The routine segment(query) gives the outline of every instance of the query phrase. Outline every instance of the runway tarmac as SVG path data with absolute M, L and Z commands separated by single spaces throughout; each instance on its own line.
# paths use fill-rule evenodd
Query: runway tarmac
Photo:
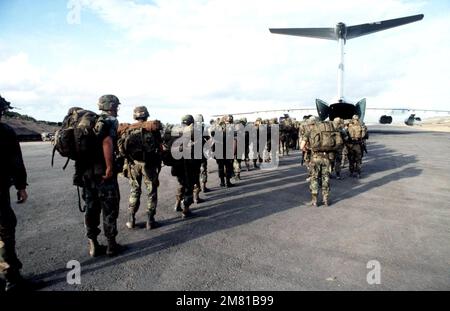
M 331 207 L 314 208 L 307 205 L 310 198 L 305 168 L 300 166 L 300 156 L 297 151 L 281 158 L 279 169 L 243 171 L 242 178 L 235 188 L 225 189 L 218 187 L 217 167 L 214 161 L 209 162 L 210 175 L 208 185 L 213 191 L 202 195 L 206 202 L 192 206 L 196 217 L 184 220 L 173 210 L 176 182 L 167 166 L 161 172 L 157 218 L 164 226 L 148 232 L 144 228 L 145 198 L 138 214 L 138 229 L 129 230 L 124 226 L 129 188 L 127 180 L 120 178 L 121 200 L 118 241 L 126 247 L 126 252 L 114 258 L 102 257 L 93 259 L 88 256 L 83 217 L 78 210 L 76 188 L 71 185 L 72 163 L 64 172 L 61 168 L 66 160 L 56 156 L 55 168 L 49 167 L 52 147 L 49 143 L 23 143 L 22 148 L 29 178 L 29 201 L 24 205 L 13 204 L 18 218 L 17 239 L 18 254 L 24 265 L 23 272 L 26 277 L 45 282 L 44 290 L 319 290 L 450 290 L 450 133 L 425 131 L 407 127 L 377 126 L 369 128 L 368 153 L 363 160 L 362 179 L 331 180 Z M 67 264 L 71 259 L 81 262 L 81 285 L 71 285 L 66 282 Z M 373 269 L 368 267 L 368 261 L 379 262 L 379 284 L 369 284 L 367 278 Z M 344 168 L 344 176 L 348 176 L 348 168 Z M 105 241 L 102 233 L 99 240 Z

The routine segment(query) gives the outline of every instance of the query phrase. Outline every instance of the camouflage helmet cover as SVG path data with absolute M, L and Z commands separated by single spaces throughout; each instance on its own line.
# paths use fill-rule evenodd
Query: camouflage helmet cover
M 195 122 L 199 123 L 203 123 L 204 121 L 203 115 L 201 114 L 197 114 L 195 117 Z
M 335 125 L 339 125 L 343 124 L 343 120 L 339 117 L 337 117 L 333 119 L 333 122 Z
M 188 125 L 188 126 L 192 124 L 193 122 L 194 124 L 194 119 L 192 115 L 184 115 L 181 120 L 182 124 Z
M 314 116 L 312 116 L 308 118 L 307 123 L 309 125 L 314 125 L 317 121 L 318 119 Z
M 224 121 L 228 123 L 233 123 L 233 115 L 229 114 L 225 116 Z
M 133 112 L 133 118 L 136 120 L 145 120 L 150 116 L 148 111 L 146 107 L 144 106 L 139 106 L 135 108 Z
M 108 111 L 112 110 L 117 109 L 118 105 L 120 105 L 120 101 L 119 100 L 115 95 L 109 95 L 104 95 L 100 97 L 98 102 L 99 110 Z

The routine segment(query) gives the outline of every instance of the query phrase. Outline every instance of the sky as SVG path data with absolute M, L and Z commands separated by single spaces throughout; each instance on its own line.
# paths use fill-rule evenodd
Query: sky
M 341 20 L 349 26 L 418 14 L 426 15 L 421 21 L 350 40 L 346 43 L 344 97 L 352 103 L 367 97 L 367 107 L 405 108 L 450 110 L 450 1 L 344 0 L 334 1 L 270 0 L 44 0 L 0 0 L 0 94 L 18 108 L 18 112 L 32 116 L 40 120 L 61 121 L 70 107 L 77 106 L 96 111 L 98 98 L 104 94 L 115 94 L 121 101 L 119 116 L 120 122 L 131 122 L 134 106 L 146 105 L 152 118 L 176 124 L 184 114 L 203 114 L 207 122 L 212 115 L 263 110 L 314 107 L 316 97 L 331 102 L 337 97 L 338 42 L 271 34 L 268 28 L 301 27 L 332 27 Z

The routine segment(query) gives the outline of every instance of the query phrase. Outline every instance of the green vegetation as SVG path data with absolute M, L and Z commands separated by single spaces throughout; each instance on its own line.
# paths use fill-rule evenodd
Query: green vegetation
M 38 124 L 43 124 L 51 126 L 61 126 L 61 122 L 54 122 L 50 121 L 36 120 L 36 119 L 32 117 L 27 115 L 23 115 L 19 113 L 11 111 L 8 111 L 4 113 L 5 118 L 15 119 L 19 120 L 30 121 L 34 122 Z

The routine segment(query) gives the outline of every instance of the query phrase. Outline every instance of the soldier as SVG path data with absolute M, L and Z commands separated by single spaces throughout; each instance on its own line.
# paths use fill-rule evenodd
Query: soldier
M 308 142 L 307 144 L 305 144 L 304 148 L 300 148 L 302 152 L 302 156 L 301 163 L 303 165 L 305 165 L 307 172 L 307 176 L 306 181 L 310 183 L 311 177 L 311 150 Z M 306 139 L 306 136 L 316 121 L 316 117 L 312 116 L 305 116 L 303 119 L 301 126 L 301 134 L 300 143 L 301 145 L 301 141 Z
M 341 168 L 345 168 L 346 167 L 346 163 L 348 160 L 348 153 L 347 144 L 344 144 L 344 146 L 342 152 L 342 163 Z M 344 130 L 347 140 L 349 139 L 348 134 L 348 127 L 350 123 L 351 119 L 345 119 L 344 122 L 343 130 Z
M 198 186 L 196 183 L 196 189 L 194 195 L 194 201 L 197 203 L 201 203 L 203 200 L 199 198 L 198 194 L 201 191 L 205 193 L 210 191 L 210 190 L 206 185 L 208 177 L 207 164 L 208 159 L 207 158 L 202 151 L 202 156 L 200 170 L 200 177 Z M 198 114 L 195 119 L 196 125 L 201 129 L 202 133 L 203 146 L 210 138 L 208 135 L 203 137 L 205 129 L 203 114 Z
M 192 115 L 186 115 L 182 117 L 182 122 L 183 128 L 181 133 L 183 138 L 188 138 L 192 141 L 183 145 L 191 145 L 190 156 L 189 158 L 182 158 L 178 160 L 175 160 L 171 170 L 171 174 L 176 177 L 179 184 L 177 191 L 176 198 L 175 211 L 182 212 L 182 217 L 185 218 L 192 216 L 193 214 L 190 209 L 193 202 L 193 197 L 194 185 L 199 179 L 199 160 L 194 159 L 193 155 L 194 149 L 193 140 L 193 131 L 194 119 Z M 183 208 L 181 205 L 183 202 Z
M 348 127 L 348 133 L 349 139 L 347 144 L 349 164 L 350 176 L 360 178 L 362 161 L 362 152 L 363 154 L 362 146 L 363 140 L 367 132 L 366 127 L 362 125 L 357 115 L 354 115 L 351 122 Z
M 218 172 L 220 180 L 220 186 L 229 188 L 230 187 L 234 187 L 234 183 L 231 183 L 231 179 L 233 172 L 234 151 L 233 149 L 231 153 L 232 157 L 227 159 L 227 148 L 231 147 L 234 149 L 234 138 L 233 115 L 228 115 L 224 117 L 224 120 L 219 125 L 222 133 L 221 137 L 216 135 L 216 131 L 212 134 L 214 137 L 214 152 L 216 153 L 221 151 L 222 155 L 216 154 L 216 160 L 218 167 Z M 233 141 L 233 146 L 227 146 L 227 142 L 230 138 L 227 141 L 227 135 L 233 135 L 232 139 Z M 222 151 L 219 147 L 221 147 Z
M 336 151 L 335 158 L 333 165 L 333 171 L 334 171 L 336 175 L 336 179 L 340 180 L 342 179 L 341 174 L 342 161 L 343 151 L 345 145 L 341 145 L 343 146 L 341 147 Z M 345 130 L 344 129 L 344 124 L 342 119 L 338 117 L 335 117 L 333 121 L 334 125 L 337 130 L 338 128 L 340 132 L 344 142 L 347 141 L 347 135 Z
M 253 157 L 253 163 L 254 169 L 259 169 L 259 166 L 257 165 L 258 161 L 260 164 L 262 161 L 260 150 L 259 141 L 260 140 L 259 133 L 259 126 L 262 125 L 262 118 L 259 117 L 255 120 L 254 125 L 256 128 L 256 142 L 252 142 L 252 144 L 256 144 L 256 149 L 254 145 L 252 150 L 256 150 L 256 154 L 253 154 L 252 159 Z
M 148 151 L 136 152 L 139 154 L 126 154 L 129 174 L 130 190 L 128 214 L 126 225 L 129 229 L 135 228 L 135 215 L 140 207 L 141 185 L 143 180 L 147 190 L 147 213 L 146 230 L 158 228 L 160 224 L 156 222 L 154 217 L 156 213 L 159 181 L 158 177 L 161 169 L 161 160 L 160 153 L 162 141 L 160 130 L 152 131 L 153 132 L 142 130 L 138 130 L 138 135 L 143 136 L 142 143 L 148 145 L 139 149 Z M 149 112 L 145 106 L 139 106 L 134 109 L 133 117 L 138 123 L 142 123 L 146 122 L 149 116 Z
M 312 147 L 311 153 L 310 174 L 311 172 L 310 181 L 310 189 L 312 197 L 311 204 L 313 206 L 317 206 L 317 203 L 320 183 L 319 178 L 321 179 L 322 193 L 322 197 L 324 206 L 329 206 L 329 193 L 330 189 L 329 182 L 329 177 L 331 169 L 330 152 L 315 151 Z M 313 141 L 312 141 L 319 131 L 318 121 L 315 120 L 315 117 L 311 117 L 308 123 L 309 129 L 303 137 L 301 144 L 301 149 L 305 152 L 308 144 L 312 146 Z
M 20 269 L 22 268 L 22 264 L 17 256 L 15 246 L 16 242 L 15 237 L 15 229 L 17 220 L 10 203 L 10 188 L 13 184 L 17 190 L 17 203 L 21 204 L 25 202 L 28 196 L 26 191 L 27 181 L 27 176 L 22 157 L 20 146 L 14 130 L 4 123 L 0 123 L 0 161 L 2 168 L 0 179 L 0 272 L 4 277 L 6 281 L 5 291 L 21 290 L 25 284 L 20 273 Z M 10 103 L 0 96 L 0 121 L 4 112 L 11 108 Z
M 119 253 L 122 247 L 116 242 L 117 228 L 117 220 L 119 211 L 120 195 L 117 179 L 118 170 L 115 166 L 115 157 L 117 149 L 117 131 L 118 127 L 117 114 L 120 103 L 118 98 L 113 95 L 104 95 L 99 98 L 98 107 L 102 112 L 96 124 L 94 129 L 98 139 L 98 149 L 93 151 L 94 162 L 90 165 L 84 168 L 81 176 L 83 183 L 83 198 L 85 202 L 85 225 L 89 242 L 89 255 L 95 257 L 103 254 L 105 250 L 104 246 L 98 243 L 97 238 L 101 231 L 98 227 L 100 223 L 100 214 L 103 213 L 103 227 L 107 242 L 106 254 L 109 256 L 114 256 Z
M 249 139 L 250 135 L 249 135 L 248 131 L 245 131 L 245 127 L 247 124 L 247 120 L 244 116 L 244 118 L 239 119 L 236 125 L 236 133 L 241 132 L 243 133 L 244 144 L 244 148 L 243 153 L 239 154 L 237 154 L 237 147 L 235 151 L 235 156 L 233 164 L 234 173 L 236 181 L 241 179 L 240 175 L 242 166 L 241 164 L 243 159 L 244 161 L 246 166 L 246 170 L 249 171 Z

